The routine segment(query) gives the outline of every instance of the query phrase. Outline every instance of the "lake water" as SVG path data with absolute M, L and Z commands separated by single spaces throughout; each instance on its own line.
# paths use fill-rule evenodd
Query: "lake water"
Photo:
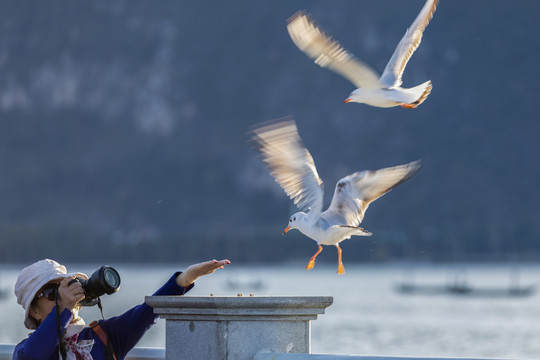
M 211 294 L 231 296 L 241 292 L 247 297 L 251 293 L 258 295 L 316 295 L 333 296 L 334 303 L 312 323 L 312 353 L 460 357 L 481 357 L 527 359 L 538 359 L 540 352 L 540 303 L 538 293 L 525 297 L 478 297 L 442 294 L 432 295 L 402 294 L 394 290 L 400 280 L 413 278 L 417 284 L 429 284 L 444 285 L 457 274 L 473 286 L 508 286 L 512 266 L 507 264 L 499 265 L 358 265 L 346 264 L 346 275 L 337 276 L 335 266 L 319 264 L 311 271 L 303 270 L 304 264 L 291 264 L 271 266 L 240 266 L 233 264 L 226 269 L 198 280 L 196 286 L 188 295 L 206 296 Z M 118 269 L 122 278 L 122 285 L 119 293 L 102 297 L 105 317 L 113 316 L 141 302 L 171 276 L 174 271 L 184 266 L 110 264 Z M 9 297 L 0 300 L 0 343 L 17 343 L 29 333 L 22 324 L 24 312 L 16 302 L 12 289 L 18 272 L 23 266 L 0 266 L 0 288 L 9 288 Z M 164 347 L 165 321 L 161 320 L 144 337 L 139 346 Z M 519 265 L 520 282 L 524 285 L 536 283 L 540 278 L 540 265 Z M 83 308 L 81 314 L 87 322 L 100 318 L 99 309 Z M 68 265 L 68 271 L 81 271 L 89 274 L 100 265 Z M 255 290 L 249 284 L 260 283 L 262 287 Z M 241 288 L 233 288 L 231 281 L 241 284 Z

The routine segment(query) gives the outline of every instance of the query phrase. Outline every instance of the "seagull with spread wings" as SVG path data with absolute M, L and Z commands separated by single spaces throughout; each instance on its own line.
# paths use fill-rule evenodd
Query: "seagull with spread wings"
M 334 195 L 329 208 L 323 212 L 323 182 L 319 177 L 313 160 L 298 134 L 295 122 L 292 116 L 257 125 L 252 130 L 252 137 L 264 162 L 277 182 L 300 209 L 307 212 L 298 212 L 291 216 L 283 234 L 295 228 L 318 243 L 318 250 L 306 266 L 308 270 L 313 268 L 317 256 L 322 250 L 322 245 L 335 245 L 338 252 L 338 274 L 343 274 L 342 251 L 339 246 L 340 242 L 353 236 L 368 236 L 372 234 L 359 226 L 370 203 L 382 196 L 395 187 L 413 177 L 421 167 L 421 161 L 416 161 L 403 165 L 372 171 L 367 170 L 351 174 L 338 181 L 335 188 Z
M 407 108 L 415 108 L 423 102 L 431 92 L 432 85 L 430 80 L 411 88 L 401 88 L 403 72 L 408 61 L 421 42 L 423 31 L 430 21 L 437 6 L 438 0 L 427 0 L 420 12 L 397 46 L 391 58 L 381 76 L 366 64 L 356 58 L 331 37 L 325 33 L 305 11 L 300 11 L 288 19 L 287 29 L 296 46 L 322 67 L 326 67 L 341 75 L 353 83 L 357 87 L 344 102 L 358 102 L 381 108 L 400 106 Z

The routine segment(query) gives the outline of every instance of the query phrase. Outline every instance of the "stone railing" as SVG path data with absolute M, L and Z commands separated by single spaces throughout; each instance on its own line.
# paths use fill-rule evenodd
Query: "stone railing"
M 424 357 L 401 357 L 371 356 L 349 355 L 312 354 L 300 354 L 278 353 L 272 351 L 264 350 L 256 354 L 253 360 L 491 360 L 489 359 L 469 358 L 471 357 L 463 358 L 446 358 Z M 498 360 L 496 359 L 490 359 L 493 360 Z M 497 359 L 500 360 L 505 360 L 503 359 Z
M 268 350 L 262 350 L 256 354 L 253 360 L 488 360 L 490 359 L 467 358 L 459 358 L 407 357 L 364 356 L 352 355 L 338 355 L 316 354 L 282 353 L 278 353 Z M 165 349 L 161 348 L 134 348 L 124 360 L 161 360 L 165 359 Z M 11 360 L 13 351 L 15 346 L 10 344 L 0 344 L 0 360 Z
M 436 360 L 458 360 L 457 358 L 413 357 L 398 357 L 316 354 L 311 354 L 311 320 L 315 320 L 333 301 L 333 297 L 218 297 L 164 296 L 151 296 L 146 298 L 146 302 L 153 307 L 155 312 L 166 320 L 166 348 L 135 348 L 128 354 L 127 360 L 255 360 Z M 10 360 L 14 345 L 0 344 L 0 360 Z M 460 358 L 459 360 L 473 360 L 473 358 Z
M 125 360 L 161 360 L 165 359 L 165 349 L 161 348 L 135 348 L 131 350 Z M 12 360 L 12 356 L 15 346 L 11 344 L 0 344 L 0 360 Z

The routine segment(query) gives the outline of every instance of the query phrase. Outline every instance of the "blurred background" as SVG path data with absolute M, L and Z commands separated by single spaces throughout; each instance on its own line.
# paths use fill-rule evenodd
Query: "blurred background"
M 374 235 L 342 242 L 344 266 L 360 263 L 379 267 L 405 263 L 409 269 L 419 264 L 500 264 L 506 269 L 525 263 L 533 268 L 540 257 L 540 195 L 535 189 L 540 181 L 540 124 L 538 115 L 540 64 L 539 2 L 498 0 L 442 1 L 404 73 L 402 86 L 411 87 L 431 79 L 434 91 L 418 109 L 383 109 L 343 102 L 354 86 L 335 73 L 317 66 L 293 44 L 286 30 L 286 18 L 305 8 L 327 32 L 358 57 L 381 73 L 397 44 L 424 4 L 423 0 L 215 1 L 23 1 L 0 1 L 0 263 L 14 271 L 45 256 L 63 263 L 136 264 L 142 267 L 165 263 L 190 263 L 211 258 L 226 258 L 243 267 L 290 263 L 301 269 L 316 250 L 316 243 L 296 231 L 280 236 L 295 208 L 250 147 L 247 132 L 256 123 L 291 114 L 296 118 L 301 137 L 313 156 L 326 189 L 325 200 L 329 205 L 335 183 L 343 176 L 362 169 L 377 169 L 423 158 L 425 165 L 415 178 L 373 203 L 361 224 Z M 317 259 L 335 279 L 336 253 L 330 246 Z M 0 274 L 0 287 L 11 289 L 13 276 Z M 505 269 L 499 284 L 508 283 Z
M 404 86 L 414 86 L 431 78 L 434 88 L 427 101 L 417 109 L 385 109 L 342 103 L 354 86 L 329 70 L 318 67 L 290 41 L 285 20 L 299 9 L 305 9 L 346 48 L 381 72 L 401 37 L 423 5 L 423 1 L 338 1 L 237 2 L 227 3 L 216 1 L 178 2 L 118 1 L 73 2 L 5 1 L 0 4 L 0 228 L 3 261 L 29 262 L 49 254 L 71 261 L 102 259 L 157 262 L 226 256 L 242 262 L 284 261 L 317 249 L 313 242 L 298 234 L 280 235 L 295 208 L 247 144 L 250 125 L 292 113 L 325 183 L 328 204 L 336 182 L 345 175 L 363 169 L 376 169 L 424 158 L 426 165 L 416 178 L 372 204 L 362 224 L 375 236 L 344 242 L 345 260 L 366 261 L 397 260 L 537 260 L 540 256 L 539 196 L 535 190 L 540 178 L 540 123 L 537 116 L 540 36 L 536 19 L 540 6 L 536 1 L 489 1 L 442 1 L 404 73 Z

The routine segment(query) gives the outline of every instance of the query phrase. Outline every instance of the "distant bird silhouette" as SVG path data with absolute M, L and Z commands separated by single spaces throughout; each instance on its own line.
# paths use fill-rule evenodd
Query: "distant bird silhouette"
M 295 228 L 318 243 L 318 250 L 306 266 L 308 270 L 313 268 L 317 256 L 322 250 L 322 245 L 335 245 L 338 252 L 338 274 L 343 274 L 342 251 L 339 246 L 340 242 L 353 236 L 368 236 L 372 234 L 359 226 L 370 203 L 382 196 L 393 188 L 414 176 L 421 167 L 421 161 L 416 161 L 403 165 L 372 171 L 355 172 L 339 180 L 335 188 L 334 195 L 329 208 L 323 212 L 323 182 L 319 177 L 313 160 L 298 134 L 295 122 L 292 116 L 256 125 L 251 133 L 257 148 L 275 180 L 300 209 L 308 212 L 298 212 L 290 217 L 288 226 L 284 229 L 283 234 Z
M 424 6 L 397 46 L 381 77 L 373 69 L 353 56 L 336 41 L 325 33 L 305 11 L 298 12 L 288 19 L 288 31 L 294 43 L 320 66 L 328 68 L 343 76 L 358 87 L 349 96 L 344 102 L 358 102 L 381 108 L 400 106 L 407 108 L 415 108 L 423 102 L 432 90 L 431 80 L 412 88 L 401 88 L 402 77 L 405 67 L 411 56 L 420 44 L 423 32 L 434 14 L 438 0 L 427 0 Z

